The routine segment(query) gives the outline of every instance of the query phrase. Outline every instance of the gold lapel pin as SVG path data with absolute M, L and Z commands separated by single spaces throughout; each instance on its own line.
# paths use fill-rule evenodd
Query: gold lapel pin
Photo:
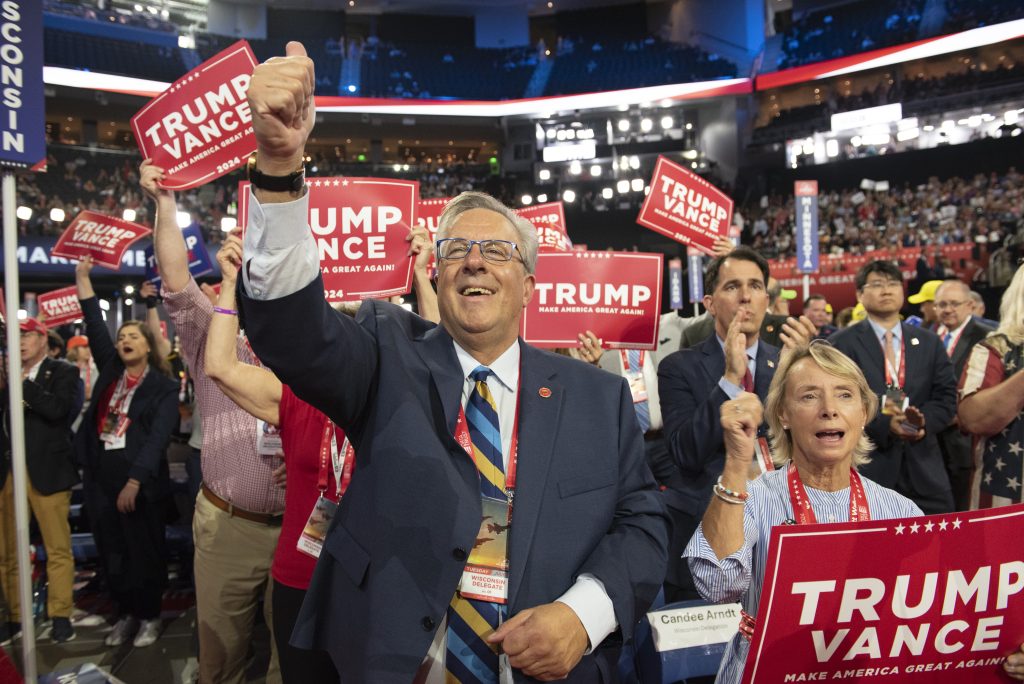
M 547 398 L 551 397 L 552 393 L 550 389 L 546 387 L 541 387 L 538 391 L 539 396 L 543 398 Z
M 774 361 L 770 360 L 767 360 L 767 364 L 769 368 L 774 368 L 775 366 L 775 365 Z

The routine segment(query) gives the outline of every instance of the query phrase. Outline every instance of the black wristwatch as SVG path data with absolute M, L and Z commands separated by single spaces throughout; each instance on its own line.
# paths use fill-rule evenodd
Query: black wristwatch
M 304 185 L 305 166 L 285 176 L 271 176 L 260 171 L 257 167 L 257 154 L 253 153 L 249 158 L 247 164 L 247 177 L 253 187 L 272 192 L 301 192 Z

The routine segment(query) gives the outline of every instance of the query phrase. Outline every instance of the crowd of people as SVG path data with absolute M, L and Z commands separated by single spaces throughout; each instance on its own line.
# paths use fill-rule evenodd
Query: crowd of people
M 292 43 L 288 56 L 256 67 L 249 92 L 258 147 L 248 230 L 227 235 L 217 256 L 224 279 L 218 292 L 196 284 L 177 219 L 180 197 L 161 187 L 164 172 L 147 161 L 119 176 L 151 208 L 161 293 L 194 388 L 201 474 L 194 501 L 194 571 L 200 682 L 240 682 L 261 601 L 275 638 L 268 681 L 508 682 L 514 671 L 536 679 L 590 684 L 617 666 L 621 649 L 662 588 L 669 600 L 741 601 L 746 614 L 722 661 L 719 682 L 740 682 L 760 599 L 771 525 L 907 517 L 1021 503 L 1024 390 L 1024 266 L 1018 266 L 1002 297 L 998 320 L 984 321 L 972 310 L 970 285 L 945 274 L 906 297 L 900 267 L 884 259 L 867 262 L 855 275 L 859 309 L 840 330 L 823 295 L 809 297 L 799 318 L 786 315 L 794 294 L 773 282 L 766 257 L 755 247 L 720 239 L 704 272 L 704 315 L 663 314 L 656 350 L 606 350 L 592 332 L 581 330 L 577 359 L 542 351 L 518 339 L 523 311 L 534 292 L 538 244 L 536 228 L 486 193 L 464 191 L 445 208 L 433 246 L 424 228 L 407 235 L 420 314 L 378 299 L 337 310 L 326 302 L 304 186 L 274 184 L 301 168 L 314 122 L 311 61 Z M 161 505 L 167 494 L 166 446 L 178 419 L 183 381 L 166 370 L 167 344 L 154 320 L 126 322 L 111 337 L 91 284 L 89 258 L 75 268 L 87 339 L 68 339 L 76 364 L 51 358 L 46 320 L 20 319 L 24 401 L 31 502 L 47 551 L 51 637 L 58 644 L 74 639 L 67 513 L 71 490 L 81 476 L 105 585 L 117 605 L 106 644 L 148 647 L 160 639 L 159 601 L 166 582 Z M 863 199 L 829 197 L 822 212 L 852 252 L 891 230 L 913 231 L 920 222 L 976 240 L 1021 215 L 1020 176 L 950 181 Z M 10 643 L 19 632 L 12 519 L 3 514 L 0 581 L 9 611 L 2 642 Z M 1024 650 L 999 665 L 1013 678 L 1024 681 Z M 12 510 L 13 490 L 8 476 L 0 490 L 0 514 Z M 906 301 L 921 306 L 921 317 L 903 319 Z M 763 240 L 767 218 L 755 217 L 752 232 Z M 776 214 L 771 227 L 780 241 L 785 221 Z M 151 291 L 146 308 L 161 306 Z
M 1021 245 L 1022 239 L 1024 200 L 1024 178 L 1014 167 L 1004 174 L 979 174 L 972 178 L 931 179 L 920 185 L 905 184 L 882 191 L 853 189 L 823 192 L 819 198 L 819 229 L 822 253 L 857 255 L 879 249 L 932 246 L 956 243 L 972 243 Z M 755 204 L 749 204 L 740 209 L 744 228 L 752 246 L 769 258 L 787 258 L 795 255 L 796 245 L 794 239 L 795 217 L 793 196 L 766 195 Z

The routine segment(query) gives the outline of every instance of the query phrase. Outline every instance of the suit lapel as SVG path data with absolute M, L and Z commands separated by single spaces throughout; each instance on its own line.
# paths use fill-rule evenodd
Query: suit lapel
M 723 375 L 725 368 L 725 358 L 724 353 L 716 335 L 714 333 L 701 345 L 700 350 L 703 355 L 702 362 L 702 366 L 706 374 L 709 381 L 709 386 L 714 386 Z
M 758 352 L 755 362 L 756 371 L 755 380 L 755 392 L 762 402 L 766 400 L 768 391 L 778 363 L 779 353 L 778 349 L 762 341 L 759 345 Z
M 461 370 L 452 339 L 443 326 L 439 325 L 424 335 L 421 343 L 417 347 L 417 351 L 430 372 L 444 417 L 448 436 L 454 435 L 455 426 L 461 404 L 464 379 Z
M 916 366 L 920 359 L 917 355 L 920 350 L 921 338 L 922 336 L 920 331 L 911 326 L 901 323 L 903 338 L 903 346 L 904 360 L 902 364 L 905 370 L 905 374 L 904 391 L 909 395 L 909 391 L 907 388 L 915 378 Z
M 547 486 L 550 463 L 558 456 L 554 451 L 555 438 L 558 432 L 561 410 L 564 399 L 564 387 L 557 381 L 555 368 L 546 355 L 520 341 L 522 360 L 519 387 L 519 414 L 517 476 L 510 543 L 510 586 L 509 605 L 515 608 L 517 595 L 527 565 L 530 548 L 539 517 L 541 505 Z M 540 392 L 545 387 L 549 392 Z
M 860 327 L 856 338 L 864 359 L 871 362 L 861 364 L 861 369 L 865 374 L 870 386 L 884 389 L 885 383 L 885 362 L 880 344 L 869 322 L 865 320 L 856 325 Z

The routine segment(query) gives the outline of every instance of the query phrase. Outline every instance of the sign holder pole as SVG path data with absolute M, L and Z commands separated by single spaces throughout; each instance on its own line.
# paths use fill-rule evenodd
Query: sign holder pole
M 810 294 L 810 276 L 807 272 L 803 276 L 803 301 L 805 301 L 809 298 Z
M 19 285 L 17 250 L 16 191 L 15 175 L 8 171 L 2 176 L 3 230 L 6 310 L 9 314 L 6 327 L 8 356 L 7 373 L 10 407 L 11 466 L 17 547 L 18 577 L 22 624 L 21 643 L 23 676 L 26 682 L 38 682 L 32 594 L 31 563 L 29 537 L 29 518 L 25 453 L 25 434 L 23 409 L 22 366 L 20 351 L 20 328 L 17 316 Z

